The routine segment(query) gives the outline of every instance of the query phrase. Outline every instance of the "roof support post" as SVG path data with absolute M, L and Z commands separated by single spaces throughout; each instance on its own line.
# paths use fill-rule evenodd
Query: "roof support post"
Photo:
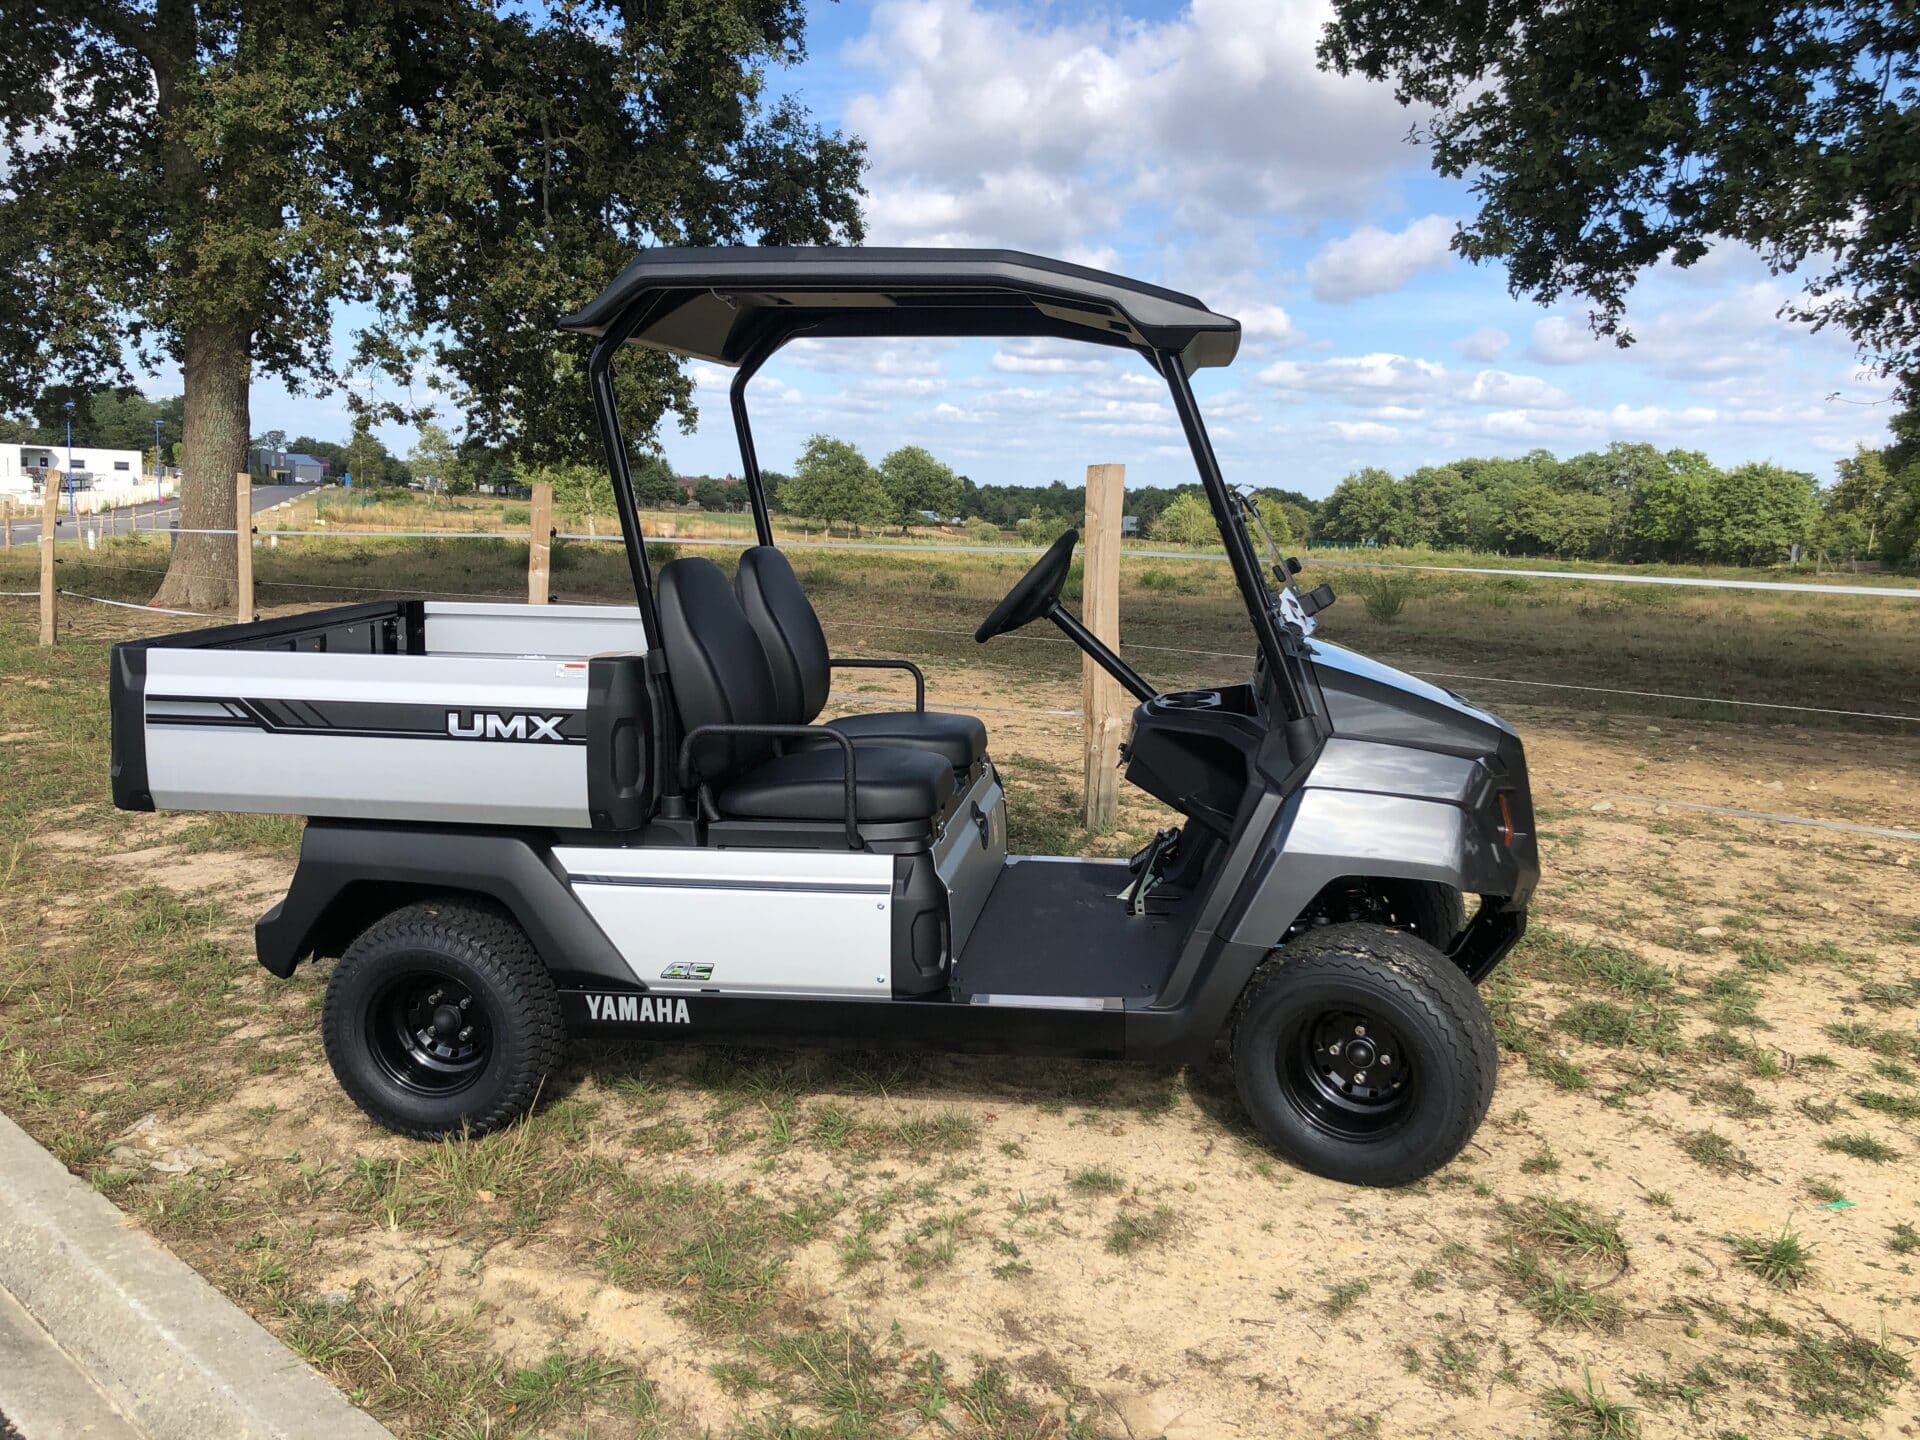
M 752 436 L 745 398 L 747 384 L 782 341 L 756 346 L 742 361 L 730 386 L 730 405 L 742 461 L 742 478 L 747 487 L 759 545 L 774 545 L 768 502 Z
M 1269 670 L 1278 683 L 1289 721 L 1317 721 L 1318 713 L 1308 693 L 1304 675 L 1305 663 L 1281 635 L 1281 623 L 1266 602 L 1266 585 L 1206 429 L 1179 352 L 1161 351 L 1155 355 L 1156 366 L 1166 379 L 1257 638 Z
M 658 616 L 633 485 L 630 462 L 618 415 L 616 396 L 611 378 L 611 365 L 622 344 L 657 312 L 660 302 L 657 295 L 625 312 L 600 336 L 589 358 L 588 379 L 623 534 L 626 553 L 648 650 L 658 652 L 660 645 Z

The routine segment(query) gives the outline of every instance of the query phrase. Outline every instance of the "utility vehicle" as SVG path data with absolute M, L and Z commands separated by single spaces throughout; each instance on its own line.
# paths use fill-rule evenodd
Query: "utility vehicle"
M 289 813 L 309 817 L 290 893 L 257 922 L 259 961 L 282 978 L 307 957 L 338 957 L 325 991 L 323 1042 L 339 1082 L 375 1121 L 411 1137 L 494 1130 L 549 1094 L 569 1035 L 988 1051 L 1193 1063 L 1225 1043 L 1248 1116 L 1279 1153 L 1307 1169 L 1353 1183 L 1405 1184 L 1452 1158 L 1487 1112 L 1497 1068 L 1493 1030 L 1475 988 L 1521 935 L 1539 869 L 1523 747 L 1508 724 L 1450 693 L 1310 636 L 1327 588 L 1304 594 L 1212 451 L 1189 376 L 1235 358 L 1240 326 L 1186 295 L 1065 263 L 1006 251 L 734 248 L 648 250 L 564 327 L 594 340 L 587 369 L 636 597 L 631 607 L 382 601 L 126 643 L 112 655 L 113 795 L 119 807 Z M 911 662 L 837 658 L 773 533 L 745 401 L 748 381 L 782 346 L 799 337 L 1050 337 L 1133 351 L 1167 384 L 1258 645 L 1251 675 L 1212 688 L 1165 694 L 1077 621 L 1061 601 L 1076 536 L 1061 536 L 978 626 L 978 642 L 1048 619 L 1136 697 L 1124 775 L 1183 818 L 1130 861 L 1007 854 L 1006 800 L 980 719 L 926 708 L 924 676 Z M 730 398 L 757 538 L 731 578 L 706 557 L 649 567 L 610 370 L 627 344 L 736 368 Z M 818 722 L 835 669 L 880 664 L 912 676 L 915 707 Z

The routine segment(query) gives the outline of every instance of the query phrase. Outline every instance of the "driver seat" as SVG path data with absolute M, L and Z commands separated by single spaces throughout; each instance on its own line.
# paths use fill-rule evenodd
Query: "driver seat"
M 785 554 L 774 546 L 755 546 L 742 553 L 733 583 L 737 597 L 765 652 L 772 673 L 778 723 L 811 725 L 828 701 L 832 660 L 822 627 Z M 914 710 L 863 713 L 832 720 L 826 726 L 847 736 L 854 744 L 905 748 L 938 754 L 956 771 L 970 771 L 987 753 L 987 731 L 981 720 L 969 715 Z

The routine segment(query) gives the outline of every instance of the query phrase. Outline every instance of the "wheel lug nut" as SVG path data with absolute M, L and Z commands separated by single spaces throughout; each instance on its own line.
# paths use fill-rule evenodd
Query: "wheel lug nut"
M 1356 1025 L 1354 1028 L 1354 1034 L 1358 1037 L 1363 1037 L 1367 1034 L 1365 1025 Z
M 462 1027 L 458 1034 L 458 1038 L 462 1041 L 470 1040 L 474 1032 L 472 1026 Z
M 459 1008 L 464 1011 L 470 1008 L 472 1003 L 472 997 L 469 995 L 463 997 L 459 1002 Z
M 1367 1072 L 1363 1070 L 1356 1073 L 1354 1077 L 1355 1084 L 1365 1084 L 1367 1080 Z
M 1335 1042 L 1328 1046 L 1329 1053 L 1337 1055 L 1341 1053 L 1343 1048 L 1339 1042 Z
M 1391 1065 L 1392 1061 L 1391 1055 L 1382 1053 L 1378 1058 L 1378 1062 L 1382 1067 Z

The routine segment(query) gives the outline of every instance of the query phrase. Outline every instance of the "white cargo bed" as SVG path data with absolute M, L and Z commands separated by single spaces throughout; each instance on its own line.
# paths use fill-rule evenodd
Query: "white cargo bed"
M 145 808 L 234 811 L 473 824 L 590 828 L 595 824 L 590 762 L 611 765 L 606 743 L 624 726 L 625 779 L 638 781 L 637 726 L 644 725 L 643 637 L 636 607 L 402 602 L 343 608 L 117 646 L 114 682 L 116 801 L 121 800 L 122 772 L 137 759 Z M 613 705 L 634 713 L 592 715 L 597 690 L 602 711 Z

